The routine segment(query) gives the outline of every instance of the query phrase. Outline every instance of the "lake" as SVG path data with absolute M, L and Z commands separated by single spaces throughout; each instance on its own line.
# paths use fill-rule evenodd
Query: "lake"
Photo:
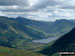
M 50 37 L 46 39 L 35 40 L 31 41 L 35 43 L 40 43 L 47 44 L 53 41 L 58 39 L 60 37 Z

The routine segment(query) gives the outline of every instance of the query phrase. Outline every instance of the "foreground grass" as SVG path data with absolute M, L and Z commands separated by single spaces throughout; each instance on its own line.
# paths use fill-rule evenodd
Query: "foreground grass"
M 10 48 L 6 47 L 0 46 L 0 56 L 45 56 L 43 55 L 38 53 L 34 53 L 30 51 L 17 49 Z

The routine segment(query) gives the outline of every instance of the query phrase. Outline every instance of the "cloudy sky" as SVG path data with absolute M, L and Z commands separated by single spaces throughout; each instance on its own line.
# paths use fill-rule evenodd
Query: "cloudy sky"
M 75 0 L 0 0 L 0 16 L 16 17 L 23 17 L 31 19 L 39 20 L 48 21 L 55 21 L 57 18 L 57 20 L 62 19 L 75 19 Z

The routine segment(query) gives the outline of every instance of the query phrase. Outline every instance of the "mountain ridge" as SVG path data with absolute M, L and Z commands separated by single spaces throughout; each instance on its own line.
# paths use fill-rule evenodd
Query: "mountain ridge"
M 20 23 L 22 22 L 19 22 L 12 18 L 4 17 L 0 17 L 0 45 L 9 47 L 18 48 L 24 48 L 26 42 L 27 42 L 37 39 L 47 38 L 47 37 L 46 33 L 42 31 L 37 29 L 30 26 L 25 26 L 27 25 Z M 19 43 L 19 44 L 18 45 L 18 43 Z
M 58 36 L 62 34 L 63 35 L 70 31 L 75 25 L 75 23 L 70 20 L 70 21 L 65 19 L 57 20 L 54 22 L 50 22 L 38 21 L 25 18 L 23 18 L 19 17 L 18 19 L 17 17 L 17 21 L 21 22 L 23 24 L 30 25 L 28 26 L 34 27 L 47 33 L 51 35 L 52 36 Z M 38 28 L 38 26 L 39 26 L 39 27 Z
M 44 49 L 44 51 L 43 49 L 41 53 L 51 56 L 54 55 L 52 56 L 56 56 L 57 55 L 58 56 L 58 51 L 59 52 L 75 52 L 75 29 L 74 27 L 71 31 L 60 38 L 51 46 L 47 48 Z

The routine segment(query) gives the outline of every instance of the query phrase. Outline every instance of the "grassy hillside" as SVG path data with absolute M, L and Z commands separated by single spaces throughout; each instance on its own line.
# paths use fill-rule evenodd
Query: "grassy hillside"
M 30 20 L 30 19 L 26 19 L 26 18 L 19 17 L 14 19 L 14 18 L 8 18 L 8 17 L 0 17 L 0 18 L 2 18 L 2 19 L 0 19 L 0 22 L 2 22 L 1 24 L 4 24 L 4 23 L 7 24 L 4 26 L 5 27 L 5 26 L 8 25 L 6 28 L 8 28 L 8 26 L 10 26 L 10 28 L 12 28 L 14 32 L 15 31 L 17 33 L 19 32 L 19 33 L 23 33 L 21 34 L 23 37 L 24 35 L 28 35 L 29 37 L 31 37 L 31 40 L 33 38 L 33 39 L 41 39 L 41 38 L 44 38 L 48 36 L 60 36 L 65 34 L 68 32 L 75 26 L 75 22 L 72 21 L 71 20 L 65 20 L 65 19 L 62 19 L 62 20 L 56 20 L 55 22 L 43 22 L 43 21 Z M 45 33 L 45 32 L 47 32 Z M 26 33 L 24 34 L 24 33 Z M 4 28 L 3 29 L 4 29 Z M 18 32 L 17 32 L 18 31 Z M 49 35 L 48 35 L 49 34 Z
M 4 47 L 3 48 L 3 49 L 7 47 L 16 48 L 19 49 L 30 50 L 30 52 L 33 48 L 34 51 L 38 51 L 42 49 L 44 45 L 45 44 L 41 44 L 33 43 L 32 40 L 40 39 L 47 38 L 51 36 L 59 36 L 60 34 L 60 36 L 70 31 L 75 25 L 75 23 L 71 21 L 65 20 L 58 20 L 54 22 L 44 22 L 32 20 L 27 19 L 19 17 L 20 18 L 15 18 L 1 17 L 0 15 L 0 46 L 6 46 Z M 70 47 L 71 50 L 75 49 L 71 47 L 74 47 L 72 46 L 75 42 L 73 42 L 72 41 L 74 41 L 75 39 L 72 37 L 70 38 L 73 38 L 72 40 L 71 39 L 67 39 L 69 37 L 66 36 L 62 36 L 60 39 L 55 42 L 53 42 L 49 45 L 47 45 L 46 49 L 45 49 L 41 52 L 44 54 L 50 55 L 49 56 L 54 54 L 55 56 L 57 53 L 59 49 L 59 51 L 64 50 L 68 50 Z M 71 40 L 71 42 L 72 42 L 71 44 L 67 42 L 65 42 L 69 40 Z M 69 32 L 68 35 L 73 36 L 75 34 L 71 35 L 69 35 L 71 34 Z M 65 43 L 63 47 L 63 40 Z M 11 54 L 9 53 L 7 54 L 11 56 Z M 2 56 L 4 54 L 3 52 Z M 50 48 L 48 47 L 51 46 Z M 17 49 L 12 49 L 15 50 Z M 11 48 L 7 48 L 9 49 Z M 36 56 L 35 54 L 34 56 Z M 65 40 L 64 38 L 65 37 Z M 53 44 L 54 43 L 56 44 Z
M 0 17 L 0 45 L 9 47 L 18 48 L 25 48 L 25 46 L 27 42 L 31 42 L 32 43 L 31 41 L 35 39 L 38 39 L 47 38 L 47 34 L 46 33 L 42 31 L 37 29 L 30 26 L 28 26 L 24 24 L 22 24 L 22 23 L 18 21 L 13 18 L 4 17 Z
M 44 56 L 44 55 L 37 53 L 32 52 L 30 51 L 17 49 L 10 48 L 6 47 L 0 46 L 0 56 Z
M 71 30 L 72 30 L 73 26 L 74 28 L 75 23 L 75 22 L 74 22 L 70 20 L 63 19 L 61 20 L 57 20 L 54 22 L 45 22 L 32 20 L 24 18 L 19 17 L 15 19 L 23 24 L 28 25 L 32 27 L 34 27 L 43 31 L 49 34 L 51 35 L 49 36 L 60 36 L 65 34 Z
M 19 17 L 15 19 L 23 24 L 31 26 L 36 28 L 45 32 L 47 32 L 47 29 L 52 25 L 53 25 L 54 22 L 50 22 L 42 21 L 38 21 L 25 18 Z
M 69 52 L 70 51 L 75 52 L 75 27 L 73 30 L 60 38 L 51 46 L 49 46 L 43 50 L 42 51 L 41 53 L 45 54 L 49 56 L 59 56 L 58 53 L 62 51 L 62 52 L 66 52 L 64 51 Z
M 53 33 L 53 35 L 58 36 L 58 35 L 61 36 L 65 34 L 71 30 L 72 30 L 75 25 L 75 23 L 71 21 L 63 19 L 61 20 L 56 20 L 56 22 L 51 26 L 50 31 L 48 30 L 52 36 Z

